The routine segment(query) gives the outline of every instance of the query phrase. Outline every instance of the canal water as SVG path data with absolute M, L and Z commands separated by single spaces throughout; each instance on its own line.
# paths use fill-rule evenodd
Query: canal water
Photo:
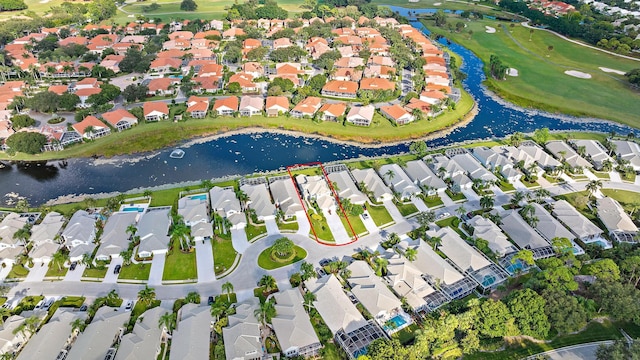
M 0 202 L 14 201 L 16 195 L 26 197 L 32 205 L 42 204 L 50 199 L 69 194 L 90 194 L 129 190 L 135 188 L 253 173 L 280 169 L 287 165 L 317 161 L 324 162 L 368 156 L 376 156 L 408 151 L 408 144 L 371 148 L 340 144 L 321 139 L 268 133 L 240 134 L 183 147 L 186 153 L 182 159 L 173 159 L 168 156 L 173 149 L 165 149 L 149 154 L 102 159 L 71 159 L 63 163 L 56 161 L 45 163 L 13 164 L 0 169 Z M 429 146 L 434 147 L 465 141 L 505 136 L 516 131 L 529 132 L 542 127 L 547 127 L 552 130 L 572 130 L 629 133 L 632 128 L 605 121 L 560 117 L 518 108 L 496 98 L 481 85 L 484 78 L 482 61 L 467 49 L 452 42 L 446 45 L 463 58 L 462 70 L 469 75 L 462 84 L 478 103 L 478 115 L 468 124 L 442 137 L 427 142 Z M 412 22 L 412 25 L 428 33 L 427 29 L 419 22 Z M 393 7 L 391 9 L 407 16 L 409 10 Z M 422 9 L 431 13 L 434 9 Z M 447 43 L 446 39 L 440 39 L 443 44 Z

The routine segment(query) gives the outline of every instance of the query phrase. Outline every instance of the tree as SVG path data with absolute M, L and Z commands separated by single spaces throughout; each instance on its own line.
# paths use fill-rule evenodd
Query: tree
M 147 95 L 148 91 L 148 87 L 146 85 L 138 84 L 130 84 L 123 90 L 122 94 L 124 98 L 127 102 L 132 102 L 144 100 Z
M 142 52 L 135 47 L 131 47 L 126 50 L 125 56 L 119 65 L 119 69 L 123 72 L 127 73 L 134 72 L 142 73 L 146 72 L 149 68 L 151 63 L 151 57 L 142 53 Z
M 398 339 L 387 340 L 386 338 L 380 338 L 370 343 L 367 349 L 367 356 L 372 360 L 390 360 L 401 359 L 407 357 L 408 353 L 408 348 L 402 345 Z
M 522 200 L 524 200 L 525 196 L 525 193 L 522 191 L 516 191 L 512 196 L 512 197 L 510 200 L 510 206 L 512 209 L 517 208 Z
M 274 277 L 270 275 L 263 275 L 261 279 L 259 281 L 258 285 L 264 288 L 264 292 L 266 293 L 270 293 L 275 290 L 277 289 L 277 283 Z
M 237 82 L 233 82 L 227 85 L 227 91 L 232 94 L 238 94 L 242 92 L 242 88 L 240 84 Z
M 314 76 L 309 80 L 308 85 L 312 90 L 316 92 L 320 92 L 325 85 L 327 81 L 327 80 L 326 76 L 322 74 L 319 74 Z
M 598 312 L 603 312 L 615 319 L 632 321 L 636 324 L 640 324 L 640 305 L 637 301 L 640 291 L 631 285 L 603 280 L 597 280 L 589 289 L 589 293 L 598 305 Z
M 36 121 L 28 115 L 24 114 L 18 114 L 20 115 L 16 115 L 11 118 L 11 124 L 14 130 L 17 130 L 35 125 Z
M 175 327 L 177 315 L 175 313 L 171 312 L 166 312 L 159 318 L 158 323 L 158 327 L 162 329 L 163 328 L 165 328 L 170 335 Z
M 638 354 L 640 354 L 640 341 L 636 340 L 629 345 L 625 339 L 621 339 L 619 340 L 615 340 L 611 345 L 601 344 L 596 351 L 595 355 L 597 360 L 634 360 L 638 358 Z
M 6 140 L 6 145 L 14 151 L 19 152 L 30 154 L 36 154 L 41 152 L 43 147 L 47 142 L 46 136 L 40 133 L 32 132 L 17 132 L 9 136 Z
M 194 11 L 196 10 L 198 6 L 196 2 L 193 0 L 182 0 L 181 4 L 180 5 L 180 9 L 183 11 Z
M 138 300 L 144 304 L 148 305 L 155 300 L 156 295 L 155 290 L 154 288 L 151 288 L 147 285 L 145 285 L 145 288 L 140 290 L 138 293 Z
M 523 263 L 527 265 L 532 266 L 536 263 L 533 257 L 533 253 L 531 250 L 523 249 L 519 251 L 511 258 L 511 263 L 514 264 L 519 260 L 523 262 Z
M 131 264 L 131 260 L 133 256 L 133 251 L 129 249 L 127 249 L 120 252 L 120 255 L 123 259 L 123 263 L 126 267 L 127 266 Z
M 87 5 L 88 14 L 94 22 L 98 22 L 107 19 L 111 17 L 116 14 L 117 8 L 115 2 L 111 0 L 94 0 Z
M 174 222 L 170 233 L 170 237 L 172 242 L 178 241 L 182 250 L 189 249 L 191 246 L 191 241 L 190 228 L 185 225 L 182 221 Z
M 543 291 L 542 294 L 547 303 L 545 310 L 550 322 L 560 335 L 574 332 L 580 330 L 587 324 L 588 316 L 584 307 L 575 296 L 567 294 L 566 292 L 556 289 L 551 288 Z
M 313 277 L 317 277 L 317 273 L 315 272 L 313 264 L 303 261 L 300 266 L 300 270 L 302 274 L 302 280 L 306 281 L 307 280 Z
M 80 318 L 75 318 L 70 324 L 72 328 L 72 332 L 83 332 L 87 326 L 86 321 Z
M 573 254 L 573 246 L 571 242 L 568 238 L 561 238 L 557 237 L 552 239 L 552 246 L 556 254 L 564 255 L 565 254 Z
M 316 299 L 316 297 L 314 293 L 310 292 L 305 292 L 303 296 L 303 305 L 307 307 L 308 311 L 310 312 L 313 307 L 313 303 Z
M 629 284 L 633 284 L 636 288 L 640 280 L 640 256 L 636 255 L 635 256 L 631 256 L 623 260 L 620 264 L 620 269 L 623 275 L 624 279 L 628 281 Z
M 520 146 L 522 142 L 524 139 L 524 134 L 523 134 L 520 132 L 515 132 L 509 137 L 509 141 L 511 145 L 516 147 Z
M 590 263 L 583 266 L 582 272 L 587 275 L 591 275 L 595 276 L 599 280 L 607 281 L 616 282 L 620 280 L 620 270 L 617 264 L 611 259 L 601 259 Z
M 589 191 L 589 192 L 592 197 L 597 191 L 601 189 L 603 185 L 601 180 L 591 180 L 585 187 L 586 190 Z
M 264 59 L 264 58 L 267 54 L 269 50 L 267 47 L 260 46 L 250 50 L 246 55 L 247 59 L 251 61 L 260 61 Z
M 429 224 L 433 223 L 436 219 L 436 214 L 432 211 L 424 211 L 419 213 L 418 213 L 415 218 L 418 224 L 425 229 L 429 227 Z
M 502 301 L 489 299 L 481 304 L 478 309 L 478 319 L 476 323 L 476 327 L 482 335 L 492 338 L 497 338 L 507 336 L 512 336 L 517 334 L 518 330 L 515 324 L 515 319 L 506 305 Z
M 490 64 L 489 62 L 490 70 L 490 74 L 494 79 L 499 80 L 504 80 L 506 76 L 507 71 L 509 67 L 503 63 L 501 59 L 496 55 L 492 54 L 490 57 Z
M 17 327 L 13 330 L 13 334 L 18 334 L 19 332 L 22 336 L 26 338 L 26 334 L 33 335 L 37 330 L 41 321 L 40 317 L 37 315 L 32 315 L 24 321 L 21 325 Z
M 64 264 L 69 258 L 68 253 L 60 251 L 58 251 L 52 255 L 52 262 L 57 265 L 59 273 L 60 272 L 62 271 L 62 267 Z
M 428 147 L 424 141 L 415 141 L 410 144 L 409 149 L 412 154 L 415 154 L 421 157 L 423 157 L 427 152 Z
M 433 16 L 434 21 L 436 26 L 441 27 L 445 26 L 447 23 L 447 19 L 446 15 L 443 10 L 438 10 Z
M 4 324 L 5 319 L 10 316 L 12 315 L 12 313 L 10 309 L 2 307 L 0 307 L 0 325 Z
M 456 213 L 461 217 L 464 216 L 467 212 L 466 208 L 462 205 L 461 205 L 456 209 Z
M 494 205 L 494 197 L 490 195 L 485 195 L 480 198 L 479 202 L 482 209 L 487 210 L 493 207 Z
M 548 141 L 550 136 L 549 129 L 545 127 L 546 128 L 540 128 L 534 131 L 533 138 L 537 143 L 541 144 L 545 144 Z
M 289 239 L 285 237 L 280 237 L 282 238 L 277 239 L 272 246 L 272 250 L 277 256 L 281 258 L 285 258 L 289 256 L 293 252 L 294 248 L 293 242 Z
M 276 316 L 275 302 L 274 298 L 270 298 L 270 299 L 261 304 L 258 308 L 254 310 L 254 315 L 259 322 L 264 326 L 268 323 L 270 323 L 272 318 Z
M 385 275 L 387 271 L 388 261 L 387 259 L 381 257 L 377 257 L 374 261 L 375 272 L 377 276 L 381 276 Z
M 414 248 L 407 248 L 404 252 L 404 256 L 411 262 L 415 261 L 418 251 Z
M 216 301 L 214 301 L 211 305 L 210 313 L 215 320 L 215 322 L 224 314 L 226 310 L 226 306 L 222 302 Z
M 229 303 L 230 301 L 230 294 L 234 291 L 234 287 L 232 283 L 228 281 L 223 284 L 222 285 L 222 291 L 227 293 L 227 297 Z
M 640 68 L 636 68 L 638 69 L 634 69 L 626 73 L 625 75 L 629 83 L 636 85 L 640 85 Z
M 189 292 L 185 297 L 185 302 L 190 303 L 199 304 L 201 300 L 200 297 L 199 293 L 192 291 L 193 292 Z
M 546 338 L 550 329 L 550 325 L 549 320 L 545 312 L 546 300 L 531 289 L 513 291 L 507 298 L 507 305 L 515 318 L 515 322 L 522 334 L 531 336 L 540 339 Z

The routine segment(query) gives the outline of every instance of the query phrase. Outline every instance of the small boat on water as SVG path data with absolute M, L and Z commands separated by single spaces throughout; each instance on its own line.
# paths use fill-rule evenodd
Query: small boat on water
M 173 150 L 170 155 L 170 158 L 179 159 L 183 158 L 185 154 L 185 152 L 181 149 L 178 148 Z

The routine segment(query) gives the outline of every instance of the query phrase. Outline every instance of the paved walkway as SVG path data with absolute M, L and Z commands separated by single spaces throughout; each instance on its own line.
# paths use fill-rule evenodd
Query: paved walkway
M 114 270 L 117 265 L 118 265 L 122 266 L 123 262 L 124 262 L 122 257 L 118 257 L 116 258 L 112 258 L 112 259 L 107 270 L 107 272 L 104 279 L 103 278 L 103 283 L 116 283 L 119 276 L 119 274 L 114 274 Z
M 404 221 L 404 218 L 391 199 L 383 202 L 383 204 L 391 216 L 393 220 L 397 223 Z
M 36 262 L 34 268 L 30 269 L 30 270 L 25 279 L 25 282 L 41 282 L 44 278 L 48 270 L 49 264 L 49 262 L 45 262 L 40 265 Z
M 413 197 L 411 200 L 412 202 L 420 212 L 424 212 L 429 211 L 429 208 L 428 207 L 421 198 L 417 197 Z
M 349 235 L 350 231 L 348 232 L 342 222 L 338 214 L 334 210 L 330 213 L 326 210 L 322 211 L 326 219 L 335 241 L 339 245 L 348 243 L 351 241 L 351 237 Z
M 304 236 L 308 236 L 309 233 L 311 229 L 311 226 L 307 217 L 307 216 L 304 211 L 297 211 L 296 214 L 296 218 L 299 227 L 297 233 Z
M 443 206 L 446 207 L 455 205 L 455 202 L 445 193 L 447 192 L 439 192 L 438 194 L 443 203 Z
M 244 228 L 240 229 L 231 229 L 231 234 L 233 248 L 242 255 L 251 244 L 249 242 Z
M 86 265 L 82 264 L 77 264 L 77 265 L 74 271 L 69 270 L 62 281 L 81 281 L 82 275 L 85 269 L 86 269 Z
M 211 240 L 206 240 L 202 241 L 196 241 L 195 247 L 198 283 L 214 281 L 216 279 L 215 275 L 214 266 L 213 254 Z
M 166 254 L 159 254 L 154 256 L 151 266 L 150 271 L 148 282 L 149 286 L 156 285 L 161 285 L 162 283 L 163 274 L 164 266 L 166 258 Z
M 599 180 L 599 179 L 594 173 L 587 169 L 583 169 L 583 174 L 590 180 Z
M 277 225 L 277 221 L 274 219 L 269 219 L 265 221 L 267 233 L 269 235 L 275 235 L 280 234 L 280 231 Z

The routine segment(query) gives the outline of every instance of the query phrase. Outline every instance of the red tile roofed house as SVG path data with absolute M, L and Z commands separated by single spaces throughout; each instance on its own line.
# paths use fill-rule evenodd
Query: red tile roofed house
M 341 46 L 336 49 L 340 52 L 341 57 L 351 57 L 356 56 L 357 53 L 353 46 L 348 45 L 346 46 Z
M 208 37 L 210 38 L 215 37 L 221 37 L 221 35 L 220 31 L 216 30 L 207 30 L 209 31 L 199 32 L 194 35 L 194 39 L 204 39 Z
M 167 104 L 164 102 L 145 102 L 143 105 L 143 111 L 144 117 L 146 121 L 157 121 L 167 119 L 169 115 L 169 110 Z
M 373 78 L 377 77 L 385 79 L 389 79 L 396 74 L 395 73 L 396 69 L 394 67 L 375 65 L 371 65 L 364 69 L 364 76 L 367 77 Z
M 17 80 L 13 80 L 15 81 L 6 81 L 1 87 L 0 85 L 0 89 L 6 89 L 15 92 L 22 92 L 22 90 L 26 88 L 26 84 L 25 81 Z
M 407 109 L 410 110 L 418 109 L 419 110 L 423 113 L 428 116 L 433 116 L 433 114 L 431 110 L 431 106 L 432 105 L 427 102 L 417 98 L 412 98 L 406 106 Z
M 191 45 L 191 41 L 187 39 L 183 39 L 177 38 L 179 39 L 171 40 L 167 41 L 163 43 L 162 49 L 165 50 L 177 49 L 184 50 L 188 49 Z
M 295 44 L 291 43 L 290 39 L 285 37 L 286 38 L 280 38 L 273 41 L 273 49 L 275 50 L 289 47 L 294 45 Z
M 187 52 L 177 49 L 170 49 L 172 50 L 168 50 L 162 51 L 157 54 L 157 58 L 182 58 L 186 53 Z
M 120 72 L 119 66 L 120 62 L 124 59 L 124 55 L 117 55 L 113 54 L 107 56 L 101 61 L 100 66 L 104 67 L 117 73 Z
M 217 113 L 218 115 L 223 116 L 231 116 L 238 111 L 239 103 L 237 96 L 231 96 L 226 98 L 218 98 L 215 102 L 213 108 Z
M 345 36 L 354 35 L 356 34 L 354 29 L 348 28 L 339 28 L 331 30 L 332 33 L 338 36 Z
M 162 28 L 162 24 L 155 24 L 149 23 L 145 23 L 141 25 L 141 30 L 155 30 L 157 35 L 159 32 Z
M 117 35 L 113 34 L 101 34 L 91 39 L 88 45 L 89 51 L 94 53 L 101 54 L 105 49 L 110 48 L 116 43 L 117 39 Z
M 347 121 L 355 125 L 362 126 L 370 126 L 375 112 L 375 108 L 371 105 L 364 106 L 356 106 L 352 107 L 346 117 L 346 121 Z
M 305 47 L 305 48 L 309 53 L 312 59 L 317 59 L 323 54 L 332 50 L 329 46 L 326 40 L 321 38 L 311 38 Z
M 151 62 L 150 70 L 154 72 L 161 73 L 173 72 L 181 68 L 182 63 L 182 59 L 172 58 L 157 58 Z
M 432 105 L 439 103 L 444 100 L 447 96 L 446 94 L 440 91 L 437 91 L 434 90 L 430 91 L 423 91 L 420 95 L 420 100 L 421 100 Z
M 395 83 L 389 80 L 381 78 L 363 78 L 360 82 L 360 90 L 383 91 L 391 91 L 395 90 Z
M 79 37 L 68 37 L 64 39 L 60 39 L 58 43 L 61 47 L 71 45 L 69 44 L 86 45 L 90 42 L 89 41 L 86 37 L 81 36 Z
M 301 69 L 301 64 L 297 63 L 278 63 L 280 64 L 276 64 L 276 74 L 279 75 L 296 75 L 296 76 L 303 73 Z
M 394 62 L 393 62 L 392 58 L 383 56 L 376 56 L 372 55 L 369 59 L 368 61 L 368 65 L 374 65 L 387 66 L 391 67 L 395 66 Z
M 48 34 L 40 33 L 32 33 L 30 34 L 13 40 L 14 45 L 15 44 L 32 44 L 33 41 L 39 42 L 43 40 L 47 35 Z
M 113 45 L 112 48 L 118 55 L 125 55 L 128 49 L 130 48 L 134 48 L 140 50 L 142 47 L 142 45 L 133 43 L 126 43 L 120 42 Z
M 257 96 L 242 96 L 240 103 L 239 110 L 240 116 L 245 116 L 249 117 L 255 115 L 261 115 L 264 105 L 264 98 Z
M 325 103 L 319 110 L 322 114 L 322 120 L 327 121 L 337 121 L 339 117 L 343 116 L 345 113 L 347 105 L 344 103 Z
M 187 53 L 191 55 L 192 59 L 198 59 L 213 60 L 215 59 L 215 55 L 213 51 L 209 49 L 205 48 L 194 48 L 187 50 Z
M 199 93 L 207 92 L 211 93 L 220 90 L 222 86 L 221 78 L 215 77 L 201 77 L 197 76 L 193 78 L 192 77 L 191 82 L 195 84 L 193 90 Z
M 223 76 L 223 66 L 218 64 L 213 63 L 210 63 L 203 65 L 198 72 L 198 77 L 210 77 L 219 78 Z
M 61 95 L 67 92 L 68 88 L 68 85 L 53 85 L 48 88 L 49 93 L 50 92 L 52 92 L 58 95 Z
M 131 113 L 124 109 L 120 109 L 105 113 L 102 116 L 104 120 L 105 120 L 115 128 L 120 131 L 130 128 L 138 123 L 138 119 Z
M 228 83 L 229 84 L 236 82 L 241 86 L 242 92 L 246 92 L 246 93 L 258 91 L 258 87 L 253 81 L 253 76 L 249 74 L 243 73 L 236 73 L 229 78 Z
M 398 125 L 404 125 L 409 123 L 415 120 L 414 116 L 410 113 L 406 111 L 403 107 L 397 104 L 387 106 L 383 106 L 379 109 L 384 116 L 393 121 Z
M 222 36 L 224 39 L 235 40 L 237 36 L 241 36 L 245 35 L 244 29 L 238 28 L 233 27 L 223 32 Z
M 304 83 L 297 75 L 288 74 L 284 74 L 282 75 L 272 75 L 270 76 L 270 80 L 272 81 L 277 78 L 285 79 L 290 80 L 293 84 L 295 89 L 296 88 L 300 86 Z
M 368 22 L 370 21 L 370 19 L 364 16 L 360 16 L 358 19 L 358 23 L 359 25 L 363 25 Z
M 261 46 L 261 41 L 256 39 L 250 38 L 243 40 L 243 51 L 244 53 L 245 51 L 244 50 L 251 50 L 257 48 Z
M 361 66 L 364 66 L 365 64 L 363 59 L 359 57 L 343 57 L 334 62 L 334 67 L 340 68 L 344 67 L 345 68 L 353 68 Z
M 190 96 L 186 103 L 188 107 L 186 111 L 192 118 L 196 118 L 200 119 L 206 117 L 209 107 L 209 98 L 205 97 Z
M 363 72 L 354 68 L 337 68 L 330 79 L 342 81 L 351 81 L 358 82 L 362 79 Z
M 289 111 L 289 101 L 287 97 L 283 96 L 270 96 L 266 98 L 266 104 L 265 109 L 268 117 L 276 117 Z
M 53 34 L 58 34 L 60 30 L 60 28 L 42 28 L 40 32 L 48 35 Z
M 243 72 L 251 75 L 255 78 L 256 77 L 260 77 L 264 75 L 264 67 L 261 63 L 257 62 L 247 62 L 242 65 L 242 70 Z
M 97 118 L 93 116 L 88 116 L 80 122 L 72 125 L 73 129 L 81 136 L 88 139 L 94 139 L 102 137 L 110 134 L 110 128 Z
M 74 92 L 79 98 L 80 102 L 77 107 L 80 107 L 84 108 L 90 106 L 87 102 L 90 96 L 95 94 L 99 94 L 100 93 L 102 89 L 98 87 L 90 87 L 86 88 L 82 88 L 78 89 Z
M 427 85 L 432 84 L 441 86 L 445 86 L 449 87 L 450 83 L 449 77 L 447 73 L 445 72 L 441 72 L 432 70 L 428 70 L 426 73 L 425 82 Z
M 138 23 L 134 22 L 130 22 L 130 23 L 126 25 L 124 31 L 129 34 L 134 34 L 139 31 L 140 26 Z
M 447 86 L 440 85 L 436 84 L 426 84 L 425 89 L 425 90 L 429 91 L 430 90 L 440 91 L 446 94 L 451 94 L 451 87 Z
M 309 117 L 313 117 L 316 112 L 318 111 L 322 104 L 322 99 L 317 97 L 310 96 L 303 100 L 294 107 L 290 112 L 291 116 L 295 118 Z
M 326 96 L 340 97 L 349 98 L 355 98 L 357 94 L 358 88 L 358 83 L 351 81 L 345 81 L 331 80 L 324 86 L 322 90 L 322 94 Z
M 194 36 L 194 34 L 190 31 L 176 31 L 169 34 L 168 35 L 168 36 L 170 40 L 183 39 L 191 40 Z
M 337 42 L 341 43 L 345 45 L 350 45 L 361 46 L 362 44 L 362 40 L 361 38 L 357 36 L 343 35 L 344 36 L 340 36 L 334 40 L 334 43 Z
M 151 96 L 157 95 L 164 96 L 169 96 L 174 94 L 173 86 L 179 83 L 180 79 L 168 78 L 159 78 L 155 79 L 151 79 L 148 85 L 148 90 L 147 94 Z

